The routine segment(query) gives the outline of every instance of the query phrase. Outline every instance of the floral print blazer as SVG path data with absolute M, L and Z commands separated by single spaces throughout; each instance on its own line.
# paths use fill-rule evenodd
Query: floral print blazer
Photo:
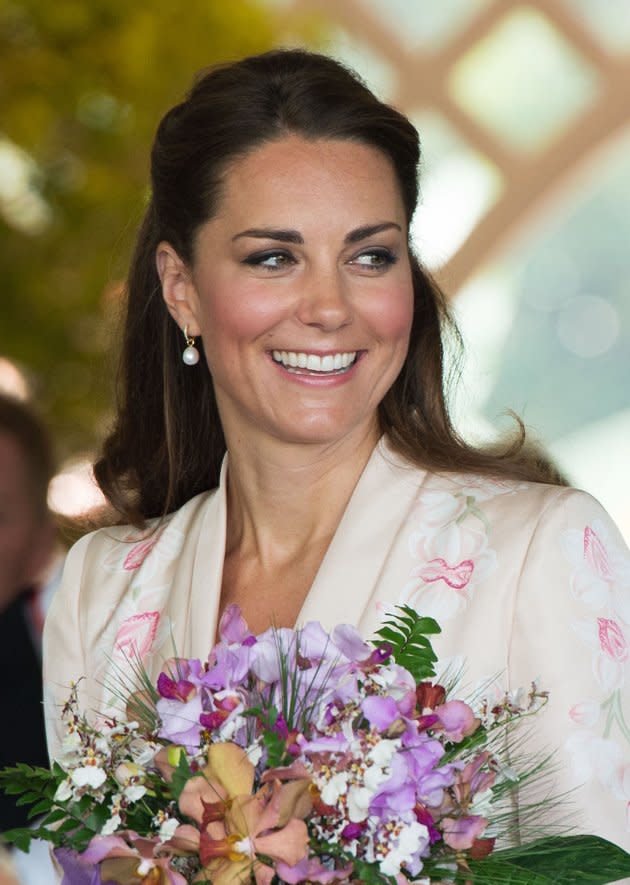
M 351 623 L 370 638 L 390 608 L 402 602 L 438 619 L 443 630 L 434 642 L 442 668 L 461 673 L 460 696 L 529 688 L 533 679 L 550 692 L 549 704 L 535 719 L 527 749 L 556 750 L 554 792 L 571 791 L 564 812 L 569 828 L 596 833 L 630 849 L 630 555 L 616 527 L 599 504 L 584 492 L 546 485 L 422 471 L 391 451 L 384 438 L 376 447 L 356 487 L 303 606 L 297 623 L 318 620 L 328 629 L 341 622 Z M 169 518 L 143 532 L 128 528 L 102 529 L 81 539 L 69 553 L 62 584 L 52 603 L 44 633 L 44 672 L 50 752 L 53 758 L 59 747 L 59 710 L 70 682 L 82 676 L 81 697 L 85 709 L 104 714 L 120 705 L 111 688 L 128 674 L 130 658 L 139 655 L 154 678 L 171 655 L 206 658 L 216 635 L 226 532 L 226 458 L 219 488 L 195 497 Z

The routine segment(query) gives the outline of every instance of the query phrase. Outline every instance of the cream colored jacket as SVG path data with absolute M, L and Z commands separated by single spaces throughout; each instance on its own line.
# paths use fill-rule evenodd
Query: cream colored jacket
M 444 631 L 434 642 L 443 668 L 464 669 L 460 694 L 465 697 L 481 684 L 494 680 L 488 692 L 529 687 L 534 678 L 550 693 L 550 702 L 536 720 L 531 744 L 558 751 L 556 792 L 576 789 L 567 808 L 569 826 L 600 834 L 630 849 L 630 555 L 616 528 L 600 505 L 584 492 L 539 484 L 495 481 L 475 476 L 430 474 L 406 463 L 381 440 L 365 468 L 300 613 L 298 624 L 317 619 L 327 628 L 346 621 L 370 638 L 389 609 L 402 602 L 438 619 Z M 80 686 L 83 705 L 98 714 L 118 706 L 110 687 L 128 670 L 129 655 L 139 654 L 155 678 L 175 647 L 180 656 L 206 658 L 216 635 L 226 529 L 226 463 L 218 489 L 195 497 L 150 534 L 127 528 L 102 529 L 81 539 L 69 553 L 62 585 L 52 603 L 45 630 L 44 645 L 48 730 L 51 755 L 57 754 L 59 738 L 58 714 L 70 681 L 86 676 Z

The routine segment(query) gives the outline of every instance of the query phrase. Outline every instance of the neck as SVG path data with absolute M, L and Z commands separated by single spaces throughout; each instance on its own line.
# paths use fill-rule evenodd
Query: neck
M 237 445 L 229 446 L 227 546 L 226 554 L 236 552 L 254 557 L 262 563 L 292 559 L 302 550 L 314 544 L 327 545 L 335 532 L 356 484 L 379 438 L 378 429 L 371 429 L 328 445 L 313 446 L 261 445 L 240 439 Z

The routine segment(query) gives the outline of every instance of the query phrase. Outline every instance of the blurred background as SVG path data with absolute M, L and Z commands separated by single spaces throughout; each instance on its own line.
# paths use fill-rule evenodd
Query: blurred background
M 509 426 L 506 409 L 519 413 L 573 483 L 598 496 L 630 539 L 630 400 L 628 392 L 630 333 L 630 7 L 627 0 L 235 0 L 188 0 L 184 7 L 164 0 L 0 0 L 0 265 L 2 269 L 2 305 L 0 309 L 0 387 L 32 401 L 52 431 L 62 467 L 50 490 L 52 508 L 73 515 L 99 502 L 88 464 L 109 423 L 117 324 L 126 265 L 147 193 L 148 150 L 158 118 L 187 90 L 195 71 L 213 63 L 280 45 L 303 45 L 333 54 L 355 68 L 382 98 L 402 108 L 418 126 L 423 143 L 422 204 L 412 231 L 421 257 L 450 295 L 464 335 L 467 355 L 454 408 L 459 426 L 474 440 L 489 439 Z

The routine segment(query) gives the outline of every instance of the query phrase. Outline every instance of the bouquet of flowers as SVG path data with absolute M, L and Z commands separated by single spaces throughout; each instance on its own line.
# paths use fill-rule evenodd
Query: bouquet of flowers
M 365 642 L 353 628 L 343 624 L 329 634 L 316 622 L 297 630 L 275 629 L 253 636 L 236 607 L 230 607 L 221 619 L 220 640 L 205 661 L 174 658 L 153 685 L 140 665 L 133 663 L 133 689 L 118 687 L 125 714 L 91 723 L 78 708 L 76 686 L 62 711 L 66 732 L 62 756 L 51 771 L 19 765 L 0 774 L 5 789 L 45 818 L 37 828 L 4 834 L 24 851 L 34 836 L 52 841 L 67 885 L 185 885 L 202 881 L 219 885 L 298 883 L 490 883 L 610 882 L 630 873 L 630 855 L 609 843 L 591 836 L 549 836 L 524 846 L 509 844 L 527 816 L 527 805 L 521 802 L 516 820 L 512 799 L 537 769 L 514 770 L 513 727 L 538 710 L 547 698 L 537 687 L 492 704 L 480 699 L 475 709 L 433 681 L 435 658 L 428 636 L 439 631 L 437 623 L 404 606 L 391 616 L 372 643 Z

